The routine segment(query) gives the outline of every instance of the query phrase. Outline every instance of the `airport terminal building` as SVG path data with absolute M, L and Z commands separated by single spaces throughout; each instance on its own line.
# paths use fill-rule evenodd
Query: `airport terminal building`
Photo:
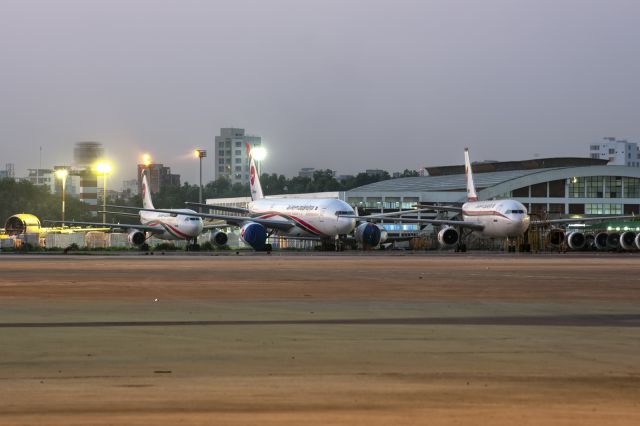
M 481 163 L 473 164 L 474 177 L 479 199 L 492 199 L 513 198 L 523 203 L 533 215 L 561 216 L 568 215 L 610 215 L 640 213 L 640 168 L 624 166 L 607 166 L 607 160 L 587 158 L 549 158 L 520 161 Z M 412 208 L 418 203 L 441 204 L 460 204 L 466 201 L 466 181 L 463 166 L 428 167 L 429 176 L 391 179 L 340 192 L 286 195 L 290 197 L 332 197 L 339 198 L 362 210 L 373 212 L 393 211 Z M 245 207 L 251 199 L 247 197 L 222 199 L 208 199 L 207 203 Z

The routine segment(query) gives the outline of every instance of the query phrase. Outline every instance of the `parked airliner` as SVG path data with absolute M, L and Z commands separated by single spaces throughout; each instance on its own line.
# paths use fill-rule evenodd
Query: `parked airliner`
M 271 251 L 271 246 L 265 242 L 270 235 L 288 238 L 314 239 L 332 243 L 346 240 L 353 232 L 353 238 L 364 246 L 375 247 L 381 242 L 382 232 L 376 224 L 367 222 L 359 223 L 354 219 L 346 216 L 354 215 L 354 210 L 345 201 L 329 198 L 265 198 L 263 192 L 249 143 L 246 147 L 250 162 L 250 184 L 251 200 L 247 209 L 233 207 L 192 203 L 188 204 L 203 206 L 213 210 L 232 212 L 237 215 L 229 215 L 189 212 L 189 216 L 205 219 L 214 219 L 221 220 L 231 225 L 240 227 L 240 238 L 257 251 Z M 145 207 L 141 209 L 118 206 L 109 206 L 120 208 L 169 213 L 172 211 Z
M 211 227 L 205 227 L 201 218 L 193 215 L 195 211 L 188 209 L 157 210 L 153 206 L 146 173 L 142 170 L 142 191 L 143 209 L 134 208 L 139 211 L 140 224 L 112 223 L 65 221 L 68 225 L 92 226 L 101 228 L 122 229 L 128 232 L 128 239 L 130 243 L 141 246 L 152 236 L 164 240 L 185 240 L 191 244 L 188 248 L 195 247 L 198 236 L 205 230 Z M 225 245 L 227 241 L 226 234 L 217 232 L 211 235 L 212 244 Z
M 458 250 L 466 251 L 465 239 L 471 232 L 482 238 L 511 238 L 522 237 L 531 225 L 545 225 L 575 223 L 631 218 L 636 216 L 630 215 L 546 220 L 532 221 L 525 206 L 521 203 L 513 199 L 478 201 L 469 155 L 468 148 L 465 148 L 464 153 L 467 197 L 467 201 L 461 206 L 440 206 L 419 204 L 420 210 L 408 211 L 403 214 L 413 213 L 427 209 L 458 212 L 463 220 L 431 219 L 411 219 L 399 217 L 393 219 L 401 222 L 426 223 L 442 227 L 437 236 L 439 243 L 446 247 L 456 246 Z M 391 220 L 387 215 L 372 215 L 370 216 L 348 216 L 354 218 L 372 221 Z M 576 239 L 585 235 L 575 234 Z M 565 237 L 563 232 L 561 240 Z

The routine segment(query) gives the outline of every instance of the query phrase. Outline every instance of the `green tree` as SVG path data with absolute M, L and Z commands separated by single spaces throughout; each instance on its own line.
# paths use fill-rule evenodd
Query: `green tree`
M 17 181 L 13 179 L 0 179 L 0 199 L 4 201 L 0 205 L 0 219 L 3 225 L 10 216 L 19 213 L 29 213 L 34 215 L 42 221 L 47 220 L 61 220 L 61 193 L 51 194 L 45 186 L 34 185 L 27 181 Z M 66 194 L 65 201 L 65 220 L 78 220 L 83 221 L 96 219 L 89 212 L 89 206 L 73 196 Z

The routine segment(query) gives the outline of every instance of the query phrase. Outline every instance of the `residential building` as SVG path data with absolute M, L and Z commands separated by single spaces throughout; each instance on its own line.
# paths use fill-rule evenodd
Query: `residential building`
M 637 143 L 624 140 L 618 140 L 614 137 L 604 137 L 600 143 L 590 145 L 590 157 L 596 159 L 604 159 L 608 160 L 608 165 L 619 165 L 633 167 L 640 167 L 640 152 Z
M 126 198 L 139 194 L 139 192 L 138 179 L 132 179 L 128 180 L 124 180 L 122 186 L 122 196 Z
M 169 166 L 164 166 L 163 164 L 155 163 L 147 166 L 143 164 L 137 164 L 137 188 L 138 194 L 142 194 L 142 170 L 147 168 L 150 189 L 152 194 L 159 192 L 162 188 L 172 186 L 180 186 L 180 174 L 172 174 Z
M 223 177 L 229 179 L 232 184 L 239 183 L 244 185 L 249 183 L 249 165 L 247 152 L 245 147 L 247 143 L 252 147 L 261 146 L 262 142 L 260 136 L 245 135 L 245 129 L 239 128 L 220 128 L 220 135 L 215 137 L 215 179 Z M 259 163 L 257 168 L 261 169 Z

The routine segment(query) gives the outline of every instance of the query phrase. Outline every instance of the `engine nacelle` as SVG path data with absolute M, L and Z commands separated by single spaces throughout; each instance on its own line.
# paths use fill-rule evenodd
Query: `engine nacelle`
M 449 248 L 457 244 L 459 240 L 459 232 L 454 228 L 450 227 L 446 227 L 439 231 L 437 235 L 437 238 L 440 245 L 445 248 Z
M 619 242 L 621 247 L 625 250 L 633 250 L 635 249 L 635 245 L 636 235 L 634 232 L 630 231 L 624 231 L 620 236 Z
M 566 241 L 569 248 L 573 250 L 580 250 L 584 248 L 586 243 L 586 239 L 585 235 L 581 232 L 573 231 L 567 235 Z
M 379 244 L 382 244 L 386 242 L 388 238 L 388 233 L 386 230 L 382 229 L 381 230 L 380 240 Z
M 146 237 L 144 232 L 137 230 L 131 230 L 128 235 L 128 239 L 129 243 L 139 246 L 143 244 L 146 240 Z
M 375 247 L 379 245 L 381 241 L 382 235 L 382 231 L 376 224 L 368 222 L 370 223 L 363 223 L 357 226 L 355 230 L 355 238 L 357 242 L 361 244 L 365 247 Z
M 546 232 L 545 239 L 546 245 L 552 248 L 556 248 L 560 246 L 565 239 L 565 232 L 561 229 L 553 228 Z
M 216 231 L 214 232 L 210 232 L 209 237 L 209 242 L 214 245 L 220 247 L 222 247 L 226 245 L 228 241 L 228 237 L 226 233 L 221 231 Z
M 610 232 L 607 237 L 607 241 L 606 245 L 608 249 L 613 250 L 620 248 L 620 241 L 621 237 L 620 233 L 616 232 Z
M 251 222 L 251 223 L 244 224 L 240 230 L 240 236 L 243 241 L 250 245 L 253 249 L 257 251 L 261 251 L 265 250 L 265 245 L 267 237 L 267 233 L 265 228 L 260 224 Z
M 603 250 L 607 249 L 607 240 L 608 234 L 605 232 L 601 232 L 595 235 L 594 244 L 597 250 Z

